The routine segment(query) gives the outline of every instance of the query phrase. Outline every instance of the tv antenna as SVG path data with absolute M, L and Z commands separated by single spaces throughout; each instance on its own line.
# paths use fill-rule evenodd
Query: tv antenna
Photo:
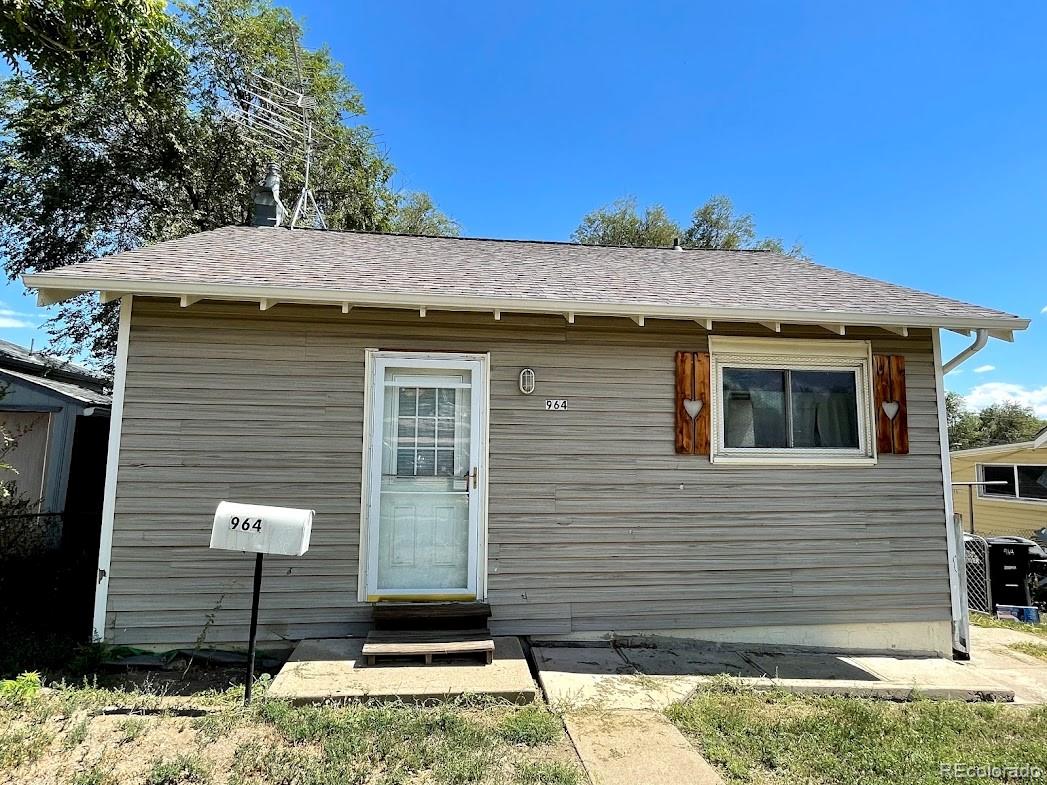
M 326 219 L 316 200 L 311 186 L 312 164 L 317 142 L 332 141 L 331 137 L 315 129 L 312 114 L 317 105 L 316 99 L 307 94 L 299 47 L 296 39 L 292 35 L 292 47 L 295 73 L 293 79 L 293 86 L 253 71 L 243 91 L 242 100 L 231 100 L 232 117 L 250 136 L 275 153 L 302 163 L 303 169 L 302 187 L 290 215 L 288 226 L 293 229 L 300 224 L 320 229 L 327 229 Z

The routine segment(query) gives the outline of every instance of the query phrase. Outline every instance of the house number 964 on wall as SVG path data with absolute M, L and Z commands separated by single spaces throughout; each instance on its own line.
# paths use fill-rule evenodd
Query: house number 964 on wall
M 545 399 L 545 410 L 550 411 L 561 411 L 567 409 L 567 399 Z

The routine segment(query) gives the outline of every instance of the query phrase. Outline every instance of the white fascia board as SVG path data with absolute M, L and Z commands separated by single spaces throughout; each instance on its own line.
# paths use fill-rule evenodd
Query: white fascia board
M 1041 445 L 1036 441 L 1029 441 L 1027 442 L 972 448 L 961 450 L 954 450 L 950 451 L 950 455 L 955 457 L 984 456 L 1004 456 L 1016 452 L 1032 449 L 1038 449 Z
M 199 296 L 210 300 L 257 301 L 263 298 L 271 303 L 340 305 L 349 301 L 353 306 L 458 311 L 492 311 L 632 318 L 641 312 L 648 318 L 753 322 L 763 321 L 805 325 L 824 324 L 835 331 L 847 325 L 872 326 L 943 327 L 956 330 L 985 328 L 997 330 L 1021 330 L 1028 327 L 1029 320 L 1017 318 L 923 316 L 867 313 L 681 306 L 643 303 L 603 303 L 587 301 L 490 297 L 470 297 L 450 295 L 295 288 L 217 284 L 176 283 L 147 280 L 120 280 L 52 275 L 42 273 L 23 276 L 24 285 L 40 290 L 41 297 L 72 296 L 81 292 L 104 290 L 114 297 L 119 293 L 163 297 Z

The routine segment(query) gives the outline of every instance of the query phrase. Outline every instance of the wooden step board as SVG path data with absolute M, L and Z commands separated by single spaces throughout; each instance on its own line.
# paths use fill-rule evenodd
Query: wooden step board
M 452 656 L 472 654 L 483 655 L 487 664 L 493 663 L 494 642 L 489 633 L 475 630 L 459 631 L 407 630 L 373 630 L 368 635 L 362 649 L 362 654 L 367 665 L 375 665 L 376 658 L 409 657 L 422 656 L 426 664 L 432 664 L 434 656 Z
M 375 629 L 415 631 L 428 630 L 485 630 L 491 614 L 491 608 L 487 603 L 475 602 L 379 602 L 373 606 L 372 616 Z

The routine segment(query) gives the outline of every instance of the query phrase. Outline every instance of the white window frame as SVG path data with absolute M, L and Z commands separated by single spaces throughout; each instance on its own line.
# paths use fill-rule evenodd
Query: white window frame
M 801 339 L 774 339 L 709 336 L 711 391 L 710 399 L 711 435 L 711 463 L 749 465 L 796 465 L 871 466 L 877 463 L 872 375 L 872 352 L 870 341 Z M 855 373 L 858 414 L 858 449 L 803 448 L 729 448 L 725 446 L 725 432 L 723 390 L 723 372 L 725 368 L 759 368 L 801 371 L 851 371 Z
M 990 493 L 988 486 L 977 486 L 977 492 L 979 499 L 990 502 L 994 502 L 1040 506 L 1047 505 L 1047 499 L 1038 499 L 1021 496 L 1017 470 L 1018 466 L 1041 468 L 1047 468 L 1047 464 L 1043 463 L 1021 462 L 990 462 L 977 464 L 977 477 L 979 481 L 985 482 L 984 468 L 987 466 L 1010 467 L 1014 478 L 1015 490 L 1015 496 L 1007 496 Z

